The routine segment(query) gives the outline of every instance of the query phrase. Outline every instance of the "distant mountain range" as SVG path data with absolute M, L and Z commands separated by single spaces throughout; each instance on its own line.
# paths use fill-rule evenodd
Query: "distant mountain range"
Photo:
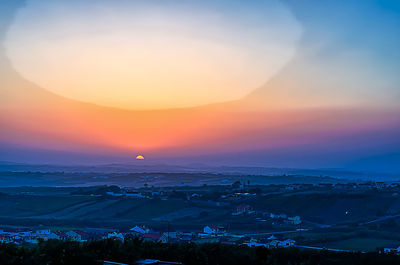
M 400 180 L 400 174 L 388 174 L 369 172 L 362 172 L 337 169 L 311 169 L 289 168 L 260 167 L 240 166 L 213 166 L 202 164 L 192 164 L 182 165 L 142 163 L 142 161 L 130 164 L 120 164 L 116 163 L 110 164 L 88 165 L 67 165 L 45 164 L 29 164 L 0 161 L 0 172 L 52 172 L 81 173 L 87 173 L 91 172 L 102 173 L 188 173 L 206 173 L 232 175 L 252 175 L 271 176 L 294 175 L 316 177 L 329 177 L 346 179 L 371 180 L 383 181 L 384 180 Z

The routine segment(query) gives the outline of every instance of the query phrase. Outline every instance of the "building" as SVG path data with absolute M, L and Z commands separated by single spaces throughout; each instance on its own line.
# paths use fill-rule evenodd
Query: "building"
M 278 214 L 270 213 L 270 218 L 275 219 L 286 219 L 287 217 L 287 215 L 285 214 Z
M 278 245 L 278 247 L 285 248 L 290 247 L 294 247 L 295 245 L 295 241 L 291 239 L 285 239 L 287 240 L 280 241 Z
M 161 236 L 159 240 L 159 241 L 163 243 L 167 243 L 173 241 L 175 241 L 178 237 L 178 236 L 177 232 L 164 232 Z
M 237 211 L 232 214 L 234 215 L 240 215 L 253 213 L 255 211 L 253 211 L 251 206 L 246 204 L 241 204 L 237 206 L 236 210 Z
M 122 241 L 124 241 L 124 237 L 122 233 L 116 232 L 111 232 L 107 234 L 106 238 L 111 239 Z
M 148 233 L 146 234 L 145 234 L 141 237 L 146 241 L 153 241 L 157 242 L 161 240 L 162 234 L 160 233 Z
M 267 247 L 267 244 L 256 242 L 258 241 L 254 239 L 250 239 L 250 241 L 248 242 L 244 242 L 243 245 L 246 245 L 250 247 Z
M 300 216 L 296 216 L 292 217 L 288 217 L 287 219 L 287 223 L 295 225 L 298 225 L 302 223 Z
M 68 239 L 68 235 L 64 232 L 62 231 L 58 231 L 55 233 L 58 237 L 58 239 L 62 240 L 66 240 Z
M 214 235 L 225 233 L 225 231 L 224 227 L 220 226 L 213 225 L 209 226 L 205 226 L 203 229 L 203 233 L 205 234 Z
M 398 254 L 396 255 L 400 254 L 400 246 L 397 247 L 393 246 L 388 246 L 384 248 L 384 253 L 389 254 Z
M 134 227 L 129 230 L 134 233 L 140 234 L 142 235 L 150 232 L 150 229 L 147 227 L 143 225 L 138 225 Z
M 67 238 L 72 241 L 82 242 L 86 241 L 84 237 L 84 232 L 79 230 L 72 230 L 74 231 L 70 231 L 66 232 Z
M 51 234 L 51 231 L 48 229 L 44 229 L 46 230 L 36 230 L 35 234 L 39 236 L 45 236 Z

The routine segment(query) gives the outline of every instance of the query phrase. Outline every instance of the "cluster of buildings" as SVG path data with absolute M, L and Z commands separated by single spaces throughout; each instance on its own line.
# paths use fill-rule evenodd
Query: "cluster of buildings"
M 400 255 L 400 246 L 388 246 L 384 248 L 383 251 L 384 253 L 389 254 L 393 254 Z
M 288 216 L 288 215 L 283 213 L 281 214 L 270 213 L 266 213 L 268 217 L 272 219 L 279 220 L 287 224 L 295 225 L 299 225 L 303 222 L 302 221 L 300 216 Z
M 144 225 L 137 225 L 125 232 L 113 231 L 105 229 L 101 229 L 89 228 L 85 230 L 53 231 L 48 229 L 34 230 L 24 228 L 0 230 L 0 242 L 5 243 L 13 243 L 18 245 L 25 244 L 36 244 L 40 241 L 46 241 L 51 239 L 75 241 L 76 242 L 84 242 L 91 240 L 111 239 L 120 241 L 124 241 L 128 237 L 139 237 L 146 241 L 151 241 L 165 243 L 176 243 L 193 242 L 200 243 L 219 242 L 227 244 L 247 245 L 251 247 L 263 246 L 268 248 L 285 247 L 290 247 L 294 246 L 295 242 L 289 239 L 283 239 L 279 240 L 273 236 L 259 240 L 249 238 L 244 235 L 240 235 L 227 233 L 223 226 L 211 225 L 204 226 L 201 232 L 181 232 L 173 231 L 157 232 Z
M 292 184 L 284 185 L 284 189 L 289 191 L 302 190 L 306 190 L 318 188 L 328 190 L 378 190 L 387 189 L 400 190 L 400 182 L 396 182 L 392 181 L 393 182 L 373 181 L 363 182 L 359 183 L 355 182 L 343 183 L 336 183 L 334 184 L 330 183 L 308 184 L 298 183 L 300 184 Z
M 156 241 L 164 243 L 192 242 L 199 243 L 206 243 L 219 242 L 223 244 L 235 245 L 246 245 L 252 247 L 282 248 L 292 247 L 295 246 L 295 240 L 284 238 L 278 238 L 273 235 L 268 236 L 257 239 L 251 238 L 245 235 L 228 233 L 224 227 L 219 225 L 205 225 L 201 232 L 182 232 L 170 231 L 161 233 L 155 232 L 145 226 L 136 226 L 130 229 L 130 233 L 147 240 Z
M 303 222 L 302 221 L 300 216 L 288 216 L 288 215 L 284 213 L 276 214 L 277 213 L 264 212 L 262 217 L 273 220 L 274 222 L 283 223 L 291 225 L 299 225 Z M 232 213 L 233 216 L 249 215 L 256 214 L 256 211 L 250 205 L 246 204 L 239 204 L 236 208 Z
M 0 230 L 0 243 L 13 243 L 19 245 L 28 243 L 33 244 L 37 244 L 40 240 L 45 241 L 52 239 L 61 240 L 67 240 L 79 242 L 84 242 L 90 240 L 103 239 L 110 238 L 123 241 L 124 239 L 124 234 L 119 232 L 114 231 L 104 232 L 107 230 L 101 229 L 89 229 L 85 231 L 81 230 L 57 231 L 53 231 L 49 229 L 34 230 L 25 228 L 11 228 Z
M 0 230 L 0 242 L 3 243 L 13 243 L 18 245 L 24 243 L 32 243 L 34 244 L 39 242 L 39 240 L 43 240 L 45 241 L 51 239 L 65 239 L 61 237 L 58 234 L 47 229 L 33 231 L 33 230 L 22 228 L 18 228 L 16 229 L 8 229 Z
M 263 239 L 257 240 L 253 238 L 252 238 L 248 241 L 244 242 L 243 245 L 246 245 L 250 247 L 257 247 L 276 248 L 285 248 L 294 247 L 296 242 L 294 240 L 290 239 L 285 239 L 279 240 L 276 236 L 272 235 L 268 237 Z
M 237 215 L 235 216 L 240 215 L 253 214 L 255 213 L 254 209 L 249 205 L 247 204 L 241 204 L 237 206 L 235 211 L 231 213 L 233 214 L 231 215 Z

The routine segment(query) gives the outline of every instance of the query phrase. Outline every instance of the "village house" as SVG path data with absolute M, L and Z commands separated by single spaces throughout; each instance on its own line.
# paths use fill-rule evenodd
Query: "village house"
M 271 235 L 267 237 L 268 238 L 258 240 L 251 238 L 241 244 L 251 247 L 257 247 L 276 248 L 286 248 L 295 246 L 295 241 L 291 239 L 288 239 L 280 240 L 276 237 L 273 235 Z
M 221 234 L 225 233 L 225 231 L 224 227 L 215 225 L 210 225 L 212 226 L 205 226 L 203 229 L 203 233 L 209 235 L 214 235 Z
M 66 232 L 66 234 L 69 240 L 74 241 L 80 242 L 84 242 L 86 241 L 84 237 L 85 235 L 83 231 L 77 230 L 72 230 L 74 231 L 70 231 Z
M 141 235 L 143 235 L 150 232 L 150 229 L 147 227 L 143 225 L 138 225 L 134 227 L 129 230 L 133 233 L 135 233 Z
M 124 196 L 126 194 L 121 193 L 107 192 L 105 193 L 108 195 L 118 197 Z
M 400 246 L 397 247 L 393 246 L 388 246 L 384 248 L 384 253 L 389 254 L 395 254 L 399 255 L 400 253 Z
M 32 232 L 31 237 L 34 237 L 36 239 L 41 239 L 46 241 L 52 239 L 60 239 L 58 235 L 56 233 L 52 232 L 48 229 L 44 230 L 36 230 L 33 234 Z
M 55 233 L 51 232 L 50 234 L 46 235 L 42 235 L 37 238 L 40 238 L 46 241 L 52 239 L 60 239 L 58 235 Z
M 145 198 L 145 196 L 144 196 L 140 193 L 126 193 L 125 196 L 129 198 Z
M 122 233 L 114 231 L 115 232 L 111 232 L 107 234 L 106 238 L 111 239 L 118 240 L 123 242 L 124 240 L 124 235 Z
M 291 239 L 279 240 L 274 237 L 273 238 L 273 239 L 268 242 L 266 244 L 268 248 L 285 248 L 294 247 L 295 245 L 295 241 Z
M 386 187 L 386 183 L 384 182 L 375 182 L 375 187 L 378 189 L 382 189 Z
M 163 243 L 174 242 L 178 237 L 178 236 L 177 232 L 166 232 L 162 233 L 162 234 L 159 240 L 159 241 Z
M 295 225 L 298 225 L 302 223 L 300 216 L 296 216 L 292 217 L 288 217 L 287 219 L 287 223 Z
M 278 214 L 270 213 L 270 218 L 275 219 L 286 219 L 287 217 L 287 215 L 285 214 Z
M 280 247 L 285 248 L 290 247 L 294 247 L 295 245 L 295 241 L 291 239 L 285 239 L 287 240 L 280 241 L 279 246 Z
M 254 211 L 253 211 L 251 206 L 246 204 L 241 204 L 236 207 L 236 211 L 231 214 L 234 215 L 241 215 L 254 213 Z
M 58 231 L 54 233 L 58 236 L 59 241 L 60 240 L 68 240 L 68 236 L 65 232 L 61 231 Z
M 160 241 L 160 239 L 162 235 L 161 233 L 147 233 L 142 236 L 142 238 L 146 241 L 152 241 L 156 242 Z
M 178 233 L 177 237 L 177 241 L 180 242 L 192 242 L 195 237 L 196 237 L 194 233 L 190 232 L 185 232 L 181 233 Z
M 51 234 L 51 231 L 48 229 L 44 229 L 46 230 L 36 230 L 35 233 L 37 236 L 45 236 Z
M 280 245 L 280 241 L 278 240 L 270 240 L 272 241 L 268 242 L 267 247 L 270 248 L 278 248 Z
M 267 247 L 267 244 L 256 242 L 258 241 L 252 238 L 249 242 L 244 242 L 243 245 L 246 245 L 250 247 Z

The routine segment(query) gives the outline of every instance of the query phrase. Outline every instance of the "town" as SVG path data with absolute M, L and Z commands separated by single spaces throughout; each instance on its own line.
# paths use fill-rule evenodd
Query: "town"
M 267 236 L 261 240 L 257 240 L 249 236 L 226 233 L 223 226 L 205 226 L 202 232 L 180 232 L 176 231 L 158 232 L 151 229 L 145 226 L 137 225 L 127 231 L 112 231 L 112 229 L 96 229 L 94 228 L 82 230 L 72 230 L 66 231 L 46 229 L 42 230 L 33 230 L 26 228 L 6 229 L 0 230 L 0 243 L 12 243 L 17 245 L 32 244 L 36 244 L 41 241 L 45 241 L 53 239 L 57 240 L 81 242 L 86 242 L 92 240 L 112 239 L 113 240 L 124 241 L 125 238 L 131 238 L 136 237 L 148 241 L 167 243 L 183 243 L 187 242 L 200 243 L 219 243 L 231 245 L 236 244 L 246 245 L 252 247 L 282 248 L 295 247 L 295 241 L 290 239 L 279 239 L 273 235 Z
M 328 249 L 335 251 L 376 251 L 398 253 L 400 244 L 397 230 L 400 211 L 397 206 L 400 201 L 400 183 L 395 181 L 374 182 L 370 181 L 352 181 L 322 177 L 318 179 L 312 178 L 311 183 L 262 184 L 252 184 L 258 176 L 239 176 L 233 179 L 228 176 L 219 176 L 222 180 L 220 184 L 206 184 L 195 186 L 183 183 L 173 186 L 157 186 L 144 183 L 142 187 L 134 187 L 110 185 L 79 187 L 32 187 L 28 186 L 0 188 L 3 207 L 0 211 L 0 238 L 1 242 L 19 245 L 32 244 L 52 239 L 67 241 L 84 242 L 106 239 L 121 241 L 136 237 L 146 241 L 165 243 L 219 243 L 227 245 L 245 245 L 250 247 Z M 150 174 L 143 177 L 150 182 L 153 176 Z M 280 176 L 293 180 L 294 176 Z

